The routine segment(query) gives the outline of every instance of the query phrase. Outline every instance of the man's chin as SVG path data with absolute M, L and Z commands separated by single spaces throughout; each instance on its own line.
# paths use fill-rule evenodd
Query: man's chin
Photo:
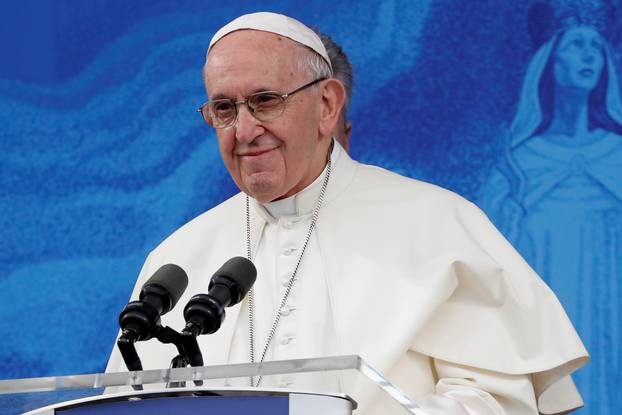
M 273 180 L 267 180 L 267 178 L 255 177 L 249 183 L 245 183 L 245 192 L 260 203 L 267 203 L 282 198 L 282 192 L 278 191 L 281 189 L 275 184 Z

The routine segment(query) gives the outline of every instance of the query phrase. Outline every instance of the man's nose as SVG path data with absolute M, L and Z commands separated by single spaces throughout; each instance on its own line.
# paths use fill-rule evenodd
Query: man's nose
M 236 130 L 236 140 L 245 143 L 250 143 L 259 135 L 263 134 L 264 129 L 260 121 L 253 116 L 247 105 L 240 105 L 238 109 L 238 113 L 235 126 Z

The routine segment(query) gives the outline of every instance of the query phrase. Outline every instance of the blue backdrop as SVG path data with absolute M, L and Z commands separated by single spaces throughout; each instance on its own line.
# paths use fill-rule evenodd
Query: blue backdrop
M 236 192 L 220 160 L 215 137 L 194 110 L 205 100 L 200 71 L 211 35 L 224 23 L 245 12 L 264 10 L 283 12 L 321 29 L 343 46 L 355 68 L 355 91 L 349 115 L 354 125 L 350 149 L 354 158 L 447 187 L 480 204 L 559 296 L 592 356 L 592 362 L 575 376 L 588 408 L 584 413 L 608 413 L 621 408 L 620 296 L 622 279 L 622 137 L 611 132 L 582 146 L 544 143 L 532 136 L 518 144 L 508 137 L 512 121 L 519 112 L 522 83 L 529 85 L 528 66 L 536 51 L 527 31 L 528 2 L 442 0 L 357 2 L 254 1 L 235 6 L 218 1 L 111 0 L 25 0 L 0 3 L 0 224 L 3 231 L 0 245 L 0 378 L 10 378 L 103 371 L 117 332 L 117 317 L 128 298 L 145 255 L 177 227 Z M 610 66 L 620 76 L 619 30 L 615 25 L 604 41 L 610 49 Z

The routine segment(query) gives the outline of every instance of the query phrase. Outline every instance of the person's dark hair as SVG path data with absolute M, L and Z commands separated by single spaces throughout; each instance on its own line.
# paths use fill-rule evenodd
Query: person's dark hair
M 320 37 L 327 51 L 329 58 L 330 58 L 333 71 L 333 77 L 341 81 L 345 88 L 346 98 L 343 109 L 344 121 L 347 119 L 347 113 L 353 90 L 354 85 L 353 68 L 347 56 L 341 47 L 334 42 L 330 36 L 324 34 L 320 34 Z
M 608 73 L 608 56 L 603 49 L 603 65 L 601 75 L 595 87 L 591 92 L 588 98 L 588 128 L 592 130 L 599 128 L 618 134 L 622 134 L 622 125 L 618 122 L 608 113 L 606 100 L 609 76 Z M 538 85 L 538 90 L 541 113 L 541 122 L 531 135 L 532 137 L 540 134 L 549 128 L 553 117 L 554 96 L 556 85 L 554 74 L 554 69 L 555 55 L 561 39 L 565 32 L 559 32 L 556 37 Z

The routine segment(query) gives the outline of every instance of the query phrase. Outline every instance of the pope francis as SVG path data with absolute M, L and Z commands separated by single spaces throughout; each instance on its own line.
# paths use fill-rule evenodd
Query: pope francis
M 554 294 L 495 229 L 477 207 L 449 191 L 352 160 L 331 136 L 345 98 L 344 86 L 332 76 L 331 64 L 322 42 L 312 30 L 292 18 L 272 13 L 255 13 L 239 17 L 217 31 L 209 46 L 203 73 L 209 100 L 200 109 L 206 122 L 216 130 L 223 162 L 242 192 L 181 227 L 149 254 L 132 295 L 136 298 L 143 284 L 162 264 L 176 263 L 188 272 L 190 283 L 180 303 L 185 304 L 193 294 L 206 292 L 209 277 L 225 261 L 234 256 L 249 256 L 258 270 L 257 283 L 244 301 L 227 311 L 227 318 L 217 334 L 199 337 L 206 365 L 347 354 L 359 354 L 386 375 L 431 414 L 563 414 L 583 405 L 569 375 L 587 361 L 587 353 Z M 348 390 L 359 403 L 358 414 L 397 414 L 402 412 L 362 385 Z M 343 381 L 282 377 L 264 380 L 263 386 L 341 390 Z M 170 346 L 145 341 L 137 346 L 145 369 L 166 367 L 172 354 Z M 183 328 L 182 306 L 163 317 L 163 324 Z M 124 371 L 123 360 L 115 349 L 106 370 Z

